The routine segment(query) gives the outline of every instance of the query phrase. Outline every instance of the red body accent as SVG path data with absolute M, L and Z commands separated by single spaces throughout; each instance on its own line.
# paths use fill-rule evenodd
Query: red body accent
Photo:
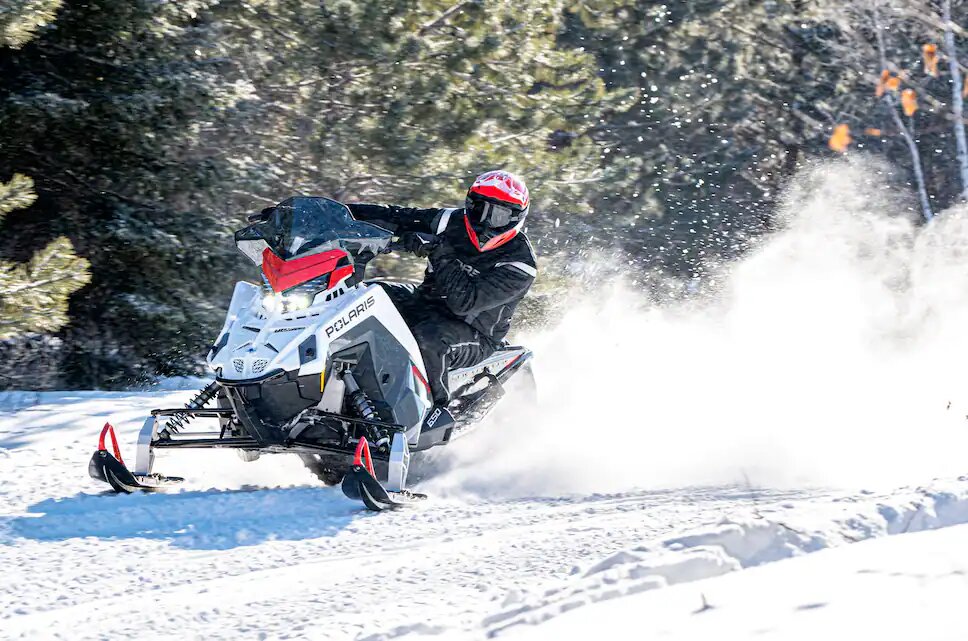
M 349 276 L 352 276 L 355 271 L 353 265 L 346 265 L 348 266 L 341 267 L 335 270 L 331 275 L 328 284 L 328 288 L 334 288 L 340 281 Z
M 412 364 L 412 372 L 419 382 L 423 385 L 427 392 L 429 397 L 431 394 L 431 389 L 428 383 L 415 364 Z
M 339 261 L 348 257 L 346 252 L 338 249 L 289 260 L 283 260 L 266 247 L 263 253 L 263 260 L 262 269 L 274 292 L 281 292 L 334 271 Z
M 522 356 L 523 355 L 518 355 L 509 362 L 502 371 L 506 371 L 512 367 Z
M 107 451 L 105 445 L 105 438 L 107 434 L 110 434 L 112 443 L 112 447 L 116 459 L 123 465 L 123 460 L 120 451 L 119 446 L 113 426 L 108 422 L 106 422 L 100 434 L 98 446 L 98 451 Z
M 355 466 L 363 467 L 365 462 L 365 468 L 375 479 L 375 474 L 368 443 L 365 437 L 361 437 L 355 452 L 353 464 Z
M 479 242 L 478 236 L 471 225 L 466 213 L 464 219 L 465 227 L 469 238 L 473 245 L 481 252 L 490 250 L 498 247 L 508 242 L 516 236 L 518 232 L 517 228 L 513 228 L 488 240 L 482 247 Z
M 477 177 L 468 191 L 503 202 L 516 204 L 523 208 L 527 208 L 530 201 L 528 189 L 523 180 L 507 171 L 491 171 Z

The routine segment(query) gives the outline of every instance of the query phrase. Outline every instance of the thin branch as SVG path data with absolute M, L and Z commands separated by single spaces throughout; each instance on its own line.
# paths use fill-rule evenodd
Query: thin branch
M 437 17 L 421 26 L 417 35 L 424 36 L 442 24 L 453 15 L 471 4 L 477 4 L 472 0 L 465 0 L 454 5 L 446 10 Z
M 885 91 L 884 100 L 898 129 L 907 144 L 911 158 L 918 193 L 924 220 L 928 223 L 934 216 L 927 191 L 920 155 L 913 133 L 904 123 L 898 110 L 892 91 Z M 875 4 L 873 11 L 874 24 L 878 53 L 882 69 L 888 69 L 886 49 L 878 8 Z M 913 118 L 911 122 L 913 129 Z

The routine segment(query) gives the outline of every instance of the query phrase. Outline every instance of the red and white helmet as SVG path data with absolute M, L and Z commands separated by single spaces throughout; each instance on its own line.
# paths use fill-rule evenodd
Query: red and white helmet
M 479 175 L 469 189 L 465 201 L 465 226 L 471 243 L 480 251 L 487 251 L 503 245 L 515 237 L 522 227 L 530 207 L 530 200 L 528 188 L 522 179 L 507 171 L 497 170 Z

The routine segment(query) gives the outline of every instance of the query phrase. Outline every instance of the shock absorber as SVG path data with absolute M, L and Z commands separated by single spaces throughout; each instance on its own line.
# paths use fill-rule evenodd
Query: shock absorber
M 381 420 L 374 404 L 359 386 L 351 372 L 347 369 L 342 376 L 349 395 L 348 400 L 359 416 L 367 420 L 377 421 Z M 386 449 L 390 442 L 386 432 L 375 427 L 367 426 L 366 430 L 371 443 L 376 449 Z
M 361 389 L 350 371 L 346 370 L 342 376 L 344 382 L 349 393 L 349 401 L 352 407 L 355 409 L 359 416 L 367 420 L 380 420 L 373 403 Z
M 218 382 L 213 381 L 200 391 L 185 405 L 186 411 L 176 414 L 170 416 L 165 427 L 161 432 L 165 435 L 176 433 L 188 423 L 192 417 L 191 410 L 201 409 L 216 396 L 219 388 Z

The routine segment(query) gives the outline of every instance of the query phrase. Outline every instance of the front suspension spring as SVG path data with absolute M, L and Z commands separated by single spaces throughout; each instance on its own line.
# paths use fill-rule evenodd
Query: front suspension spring
M 362 418 L 368 420 L 379 421 L 380 417 L 377 413 L 375 405 L 366 395 L 362 390 L 358 390 L 351 394 L 349 398 L 351 405 Z
M 177 413 L 170 416 L 162 433 L 166 435 L 179 432 L 184 426 L 188 424 L 193 417 L 191 410 L 201 409 L 216 396 L 219 388 L 218 382 L 213 381 L 201 390 L 185 405 L 186 411 Z
M 351 371 L 347 370 L 341 375 L 349 393 L 348 399 L 350 404 L 360 417 L 366 420 L 375 421 L 381 420 L 374 403 L 360 387 Z M 388 444 L 389 440 L 384 431 L 371 427 L 367 427 L 371 442 L 377 449 L 385 448 Z

